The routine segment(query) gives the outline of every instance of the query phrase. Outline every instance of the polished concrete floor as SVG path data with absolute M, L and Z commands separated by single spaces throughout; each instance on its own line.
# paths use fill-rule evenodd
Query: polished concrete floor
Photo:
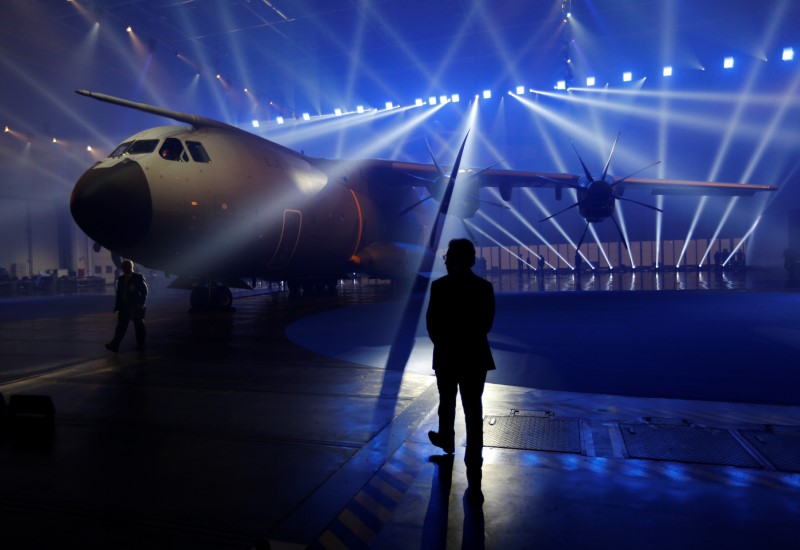
M 800 361 L 800 294 L 776 284 L 689 284 L 700 290 L 629 291 L 631 282 L 619 277 L 596 288 L 557 280 L 498 279 L 498 317 L 490 338 L 499 368 L 489 376 L 485 397 L 484 504 L 476 507 L 465 500 L 463 420 L 459 414 L 455 460 L 447 461 L 428 443 L 426 432 L 436 427 L 437 394 L 429 366 L 429 345 L 419 325 L 404 369 L 385 368 L 407 301 L 384 284 L 344 284 L 336 296 L 291 296 L 277 289 L 236 297 L 234 313 L 190 314 L 185 293 L 155 288 L 148 306 L 148 348 L 137 353 L 131 329 L 118 355 L 102 348 L 113 332 L 112 297 L 94 294 L 3 299 L 0 303 L 0 389 L 7 403 L 13 395 L 48 395 L 55 405 L 55 433 L 51 439 L 25 426 L 15 431 L 7 425 L 0 439 L 0 536 L 4 548 L 382 548 L 709 548 L 787 548 L 800 541 Z M 425 303 L 419 295 L 410 302 L 419 310 Z M 556 292 L 570 286 L 582 292 Z

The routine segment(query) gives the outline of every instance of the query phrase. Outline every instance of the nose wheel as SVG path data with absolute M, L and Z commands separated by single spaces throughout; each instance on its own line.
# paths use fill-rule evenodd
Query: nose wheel
M 226 310 L 232 307 L 233 296 L 228 286 L 218 285 L 209 286 L 203 285 L 192 288 L 190 300 L 191 306 L 193 310 Z

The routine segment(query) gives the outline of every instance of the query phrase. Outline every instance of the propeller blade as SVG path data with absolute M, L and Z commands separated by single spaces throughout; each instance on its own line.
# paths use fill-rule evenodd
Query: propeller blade
M 444 172 L 439 165 L 432 150 L 426 136 L 425 141 L 426 145 L 433 162 L 440 176 L 444 176 L 445 174 Z
M 406 177 L 418 180 L 423 183 L 424 183 L 426 188 L 430 185 L 435 183 L 435 181 L 419 176 L 403 172 L 405 173 L 402 174 Z
M 610 164 L 614 151 L 618 141 L 621 134 L 621 130 L 617 136 L 612 147 L 608 158 L 602 173 L 601 180 L 605 180 Z
M 453 191 L 464 150 L 469 134 L 469 129 L 461 146 L 454 165 L 436 216 L 429 241 L 429 248 L 435 251 L 438 246 L 439 239 L 438 228 L 440 218 L 447 215 Z
M 574 204 L 564 209 L 541 220 L 540 219 L 540 223 L 548 220 L 570 209 L 580 205 L 580 204 L 585 201 L 579 201 Z
M 663 212 L 663 209 L 653 206 L 649 204 L 637 201 L 632 199 L 621 197 L 614 197 L 618 200 L 621 200 L 634 203 L 651 209 L 655 210 L 659 212 Z
M 621 229 L 613 215 L 612 215 L 610 216 L 609 216 L 612 220 L 622 240 L 624 246 L 627 251 L 628 249 L 628 244 L 621 230 Z
M 432 195 L 430 195 L 420 200 L 408 207 L 402 210 L 398 215 L 398 217 L 401 217 L 419 205 L 432 198 Z
M 477 197 L 473 197 L 473 199 L 479 202 L 484 204 L 488 204 L 493 206 L 502 208 L 506 209 L 510 209 L 510 206 L 503 204 L 485 200 L 480 199 Z
M 616 181 L 610 184 L 610 187 L 613 187 L 618 184 L 623 182 L 633 176 L 656 165 L 662 162 L 659 160 L 647 166 L 632 173 L 627 176 Z
M 571 144 L 578 157 L 582 167 L 585 175 L 588 181 L 590 182 L 594 181 L 594 180 L 585 164 L 577 150 L 574 144 L 574 142 L 571 142 Z
M 473 174 L 471 174 L 471 177 L 475 177 L 479 176 L 485 172 L 505 162 L 504 160 L 501 160 Z

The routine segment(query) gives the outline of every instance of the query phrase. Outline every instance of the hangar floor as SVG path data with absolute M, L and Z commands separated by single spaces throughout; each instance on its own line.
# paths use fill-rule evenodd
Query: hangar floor
M 463 420 L 458 416 L 456 459 L 448 464 L 427 441 L 426 432 L 436 427 L 437 388 L 426 361 L 430 351 L 421 326 L 405 372 L 383 368 L 402 304 L 387 285 L 344 285 L 335 296 L 291 297 L 280 291 L 237 296 L 233 313 L 188 315 L 186 294 L 156 288 L 148 308 L 147 351 L 135 352 L 132 331 L 116 356 L 102 348 L 114 329 L 110 295 L 9 298 L 0 301 L 0 389 L 7 403 L 12 395 L 49 395 L 55 404 L 55 436 L 47 441 L 5 429 L 0 440 L 0 537 L 7 548 L 251 548 L 260 540 L 276 548 L 533 548 L 608 547 L 629 548 L 788 547 L 800 537 L 800 403 L 797 353 L 800 348 L 800 294 L 775 284 L 730 283 L 691 286 L 729 290 L 626 292 L 632 283 L 619 276 L 609 292 L 555 292 L 515 277 L 498 280 L 498 317 L 491 339 L 499 369 L 490 374 L 485 397 L 484 506 L 469 506 L 464 499 Z

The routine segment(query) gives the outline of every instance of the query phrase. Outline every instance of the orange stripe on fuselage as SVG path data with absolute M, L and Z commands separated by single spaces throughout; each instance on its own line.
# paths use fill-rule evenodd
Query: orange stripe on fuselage
M 363 216 L 360 203 L 355 192 L 351 189 L 349 189 L 354 199 L 358 214 L 358 234 L 357 241 L 352 254 L 351 253 L 351 257 L 354 257 L 359 249 L 363 231 Z

